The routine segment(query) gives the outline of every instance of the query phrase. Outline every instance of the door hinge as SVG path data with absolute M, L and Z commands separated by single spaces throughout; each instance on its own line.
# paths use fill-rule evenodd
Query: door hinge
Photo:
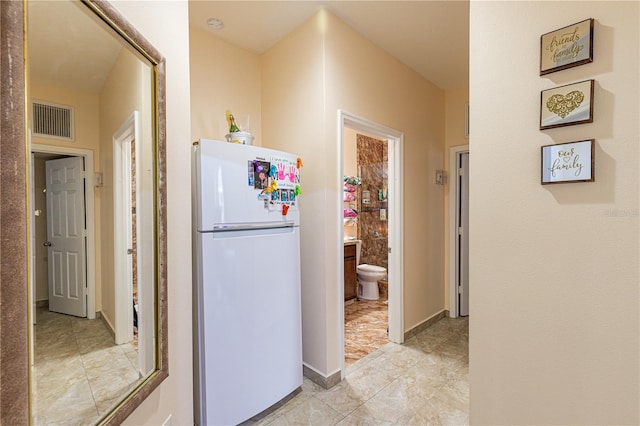
M 82 237 L 85 237 L 86 239 L 87 235 L 87 231 L 88 230 L 84 229 L 82 231 Z
M 458 294 L 463 294 L 464 290 L 463 292 L 463 288 L 460 284 L 458 287 Z
M 458 227 L 458 235 L 462 235 L 464 231 L 464 228 L 462 227 Z
M 391 247 L 388 247 L 388 253 L 391 253 L 392 251 Z

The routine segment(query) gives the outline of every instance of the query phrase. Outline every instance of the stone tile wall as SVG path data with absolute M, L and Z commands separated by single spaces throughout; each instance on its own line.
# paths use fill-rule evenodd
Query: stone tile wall
M 379 189 L 388 188 L 387 165 L 387 142 L 358 134 L 357 139 L 357 160 L 358 168 L 362 182 L 358 189 L 358 210 L 359 214 L 358 227 L 358 237 L 362 240 L 361 257 L 361 263 L 365 263 L 388 268 L 388 221 L 380 219 L 380 210 L 385 209 L 388 215 L 388 204 L 386 200 L 379 200 Z M 370 191 L 370 204 L 363 204 L 362 191 Z

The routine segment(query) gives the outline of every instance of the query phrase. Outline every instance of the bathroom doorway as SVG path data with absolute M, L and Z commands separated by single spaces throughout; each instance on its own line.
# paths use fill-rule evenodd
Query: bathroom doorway
M 403 327 L 403 300 L 401 226 L 402 219 L 399 213 L 402 199 L 401 168 L 402 133 L 339 110 L 339 151 L 340 163 L 339 172 L 340 186 L 352 191 L 340 191 L 340 200 L 341 246 L 339 252 L 345 256 L 338 264 L 343 268 L 340 274 L 340 333 L 342 337 L 343 367 L 354 360 L 354 354 L 346 353 L 346 345 L 352 347 L 354 332 L 356 337 L 356 350 L 365 354 L 390 341 L 402 344 L 404 338 Z M 351 271 L 363 262 L 386 270 L 378 282 L 376 289 L 379 296 L 378 300 L 371 300 L 372 294 L 358 282 L 354 292 L 350 288 L 350 280 L 357 280 L 357 271 Z M 364 151 L 357 159 L 357 145 Z M 369 334 L 377 335 L 376 341 L 369 341 Z M 354 321 L 347 330 L 345 325 L 347 320 Z M 366 218 L 373 219 L 364 224 L 360 221 Z M 354 259 L 346 255 L 355 251 Z M 343 179 L 349 175 L 348 182 Z

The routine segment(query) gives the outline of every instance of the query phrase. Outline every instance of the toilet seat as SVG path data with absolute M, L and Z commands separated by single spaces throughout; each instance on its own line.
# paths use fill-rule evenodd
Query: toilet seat
M 374 265 L 364 264 L 357 266 L 357 270 L 365 272 L 383 273 L 386 272 L 386 268 Z

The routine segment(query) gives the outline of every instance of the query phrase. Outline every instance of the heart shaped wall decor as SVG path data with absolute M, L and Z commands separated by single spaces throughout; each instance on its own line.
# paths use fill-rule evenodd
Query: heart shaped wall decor
M 564 119 L 567 116 L 583 102 L 584 98 L 584 93 L 576 90 L 565 95 L 557 94 L 553 95 L 547 100 L 546 105 L 549 111 L 554 113 Z

